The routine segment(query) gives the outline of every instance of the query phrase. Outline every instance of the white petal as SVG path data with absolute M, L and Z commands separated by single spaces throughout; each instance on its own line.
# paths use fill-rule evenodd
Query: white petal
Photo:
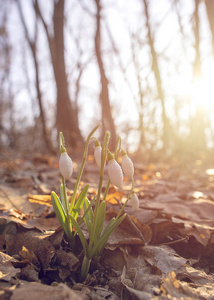
M 63 152 L 60 157 L 59 164 L 60 171 L 62 175 L 65 179 L 69 179 L 71 176 L 73 172 L 73 164 L 71 159 L 66 152 Z
M 130 158 L 126 155 L 122 157 L 122 164 L 121 162 L 122 168 L 126 176 L 130 178 L 133 178 L 134 172 L 134 167 L 133 163 Z
M 94 154 L 95 160 L 99 168 L 101 167 L 101 157 L 102 147 L 100 146 L 96 146 L 94 152 Z
M 140 209 L 139 208 L 139 199 L 137 195 L 136 194 L 135 192 L 131 197 L 130 201 L 130 205 L 131 204 L 133 209 L 136 210 Z
M 123 183 L 123 173 L 121 168 L 119 164 L 113 159 L 108 162 L 108 173 L 110 180 L 112 184 L 118 187 L 121 187 Z

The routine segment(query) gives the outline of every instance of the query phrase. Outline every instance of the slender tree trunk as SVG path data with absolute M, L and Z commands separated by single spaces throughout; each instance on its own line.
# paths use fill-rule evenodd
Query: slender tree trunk
M 43 106 L 42 97 L 40 86 L 39 73 L 39 69 L 37 57 L 37 52 L 36 48 L 37 40 L 37 19 L 35 22 L 35 36 L 34 41 L 30 38 L 26 23 L 24 18 L 20 1 L 16 1 L 17 4 L 20 17 L 25 33 L 26 39 L 29 45 L 32 55 L 35 71 L 35 77 L 36 87 L 37 97 L 40 113 L 40 118 L 42 126 L 42 132 L 45 145 L 50 151 L 54 151 L 53 150 L 52 144 L 47 132 L 46 120 Z
M 111 134 L 111 143 L 113 146 L 116 145 L 116 132 L 113 118 L 112 116 L 110 102 L 109 97 L 108 84 L 108 80 L 106 76 L 101 52 L 101 15 L 100 17 L 101 9 L 100 0 L 95 0 L 97 10 L 96 17 L 96 24 L 95 45 L 95 50 L 99 69 L 100 73 L 101 89 L 100 98 L 102 110 L 102 115 L 103 129 L 104 131 L 109 130 L 110 130 Z
M 54 32 L 54 36 L 50 35 L 47 24 L 45 22 L 39 7 L 37 0 L 36 0 L 34 6 L 36 11 L 40 17 L 45 30 L 50 50 L 57 92 L 57 102 L 56 123 L 58 132 L 62 131 L 66 140 L 66 143 L 70 145 L 75 148 L 83 144 L 83 139 L 81 135 L 75 109 L 73 109 L 72 104 L 69 97 L 67 77 L 65 65 L 64 52 L 64 0 L 59 0 L 54 2 L 53 26 Z
M 148 9 L 148 0 L 143 0 L 145 11 L 146 22 L 147 32 L 147 36 L 149 44 L 151 54 L 152 58 L 152 68 L 154 73 L 156 84 L 158 95 L 159 98 L 161 102 L 162 112 L 163 132 L 162 131 L 163 149 L 167 148 L 169 141 L 169 132 L 170 126 L 168 118 L 166 114 L 165 107 L 165 98 L 161 80 L 160 71 L 158 62 L 158 58 L 154 47 L 154 42 L 151 31 L 150 26 L 150 19 Z
M 212 41 L 213 53 L 214 55 L 214 1 L 212 0 L 205 0 L 205 2 L 208 18 L 209 23 L 212 36 Z
M 191 124 L 190 125 L 190 129 L 189 146 L 191 151 L 193 150 L 191 149 L 200 150 L 206 147 L 206 143 L 205 130 L 206 124 L 205 120 L 206 116 L 205 117 L 205 112 L 200 105 L 200 101 L 195 103 L 194 104 L 196 108 L 194 116 L 190 119 Z M 200 43 L 200 32 L 199 27 L 200 23 L 199 16 L 199 12 L 198 14 L 199 8 L 200 0 L 195 0 L 195 8 L 193 18 L 194 26 L 195 48 L 195 60 L 193 66 L 193 79 L 196 84 L 200 84 L 201 72 L 201 66 Z
M 136 55 L 135 50 L 134 41 L 132 41 L 132 57 L 135 69 L 136 77 L 137 77 L 139 96 L 140 102 L 138 107 L 139 123 L 140 140 L 139 143 L 139 153 L 143 152 L 144 149 L 145 151 L 145 137 L 144 118 L 143 112 L 144 104 L 144 98 L 142 85 L 142 81 L 140 77 L 140 72 L 139 65 L 136 59 Z
M 195 46 L 195 55 L 194 68 L 193 73 L 195 78 L 197 79 L 201 77 L 201 64 L 200 47 L 200 39 L 199 22 L 199 17 L 198 12 L 200 0 L 195 0 L 194 20 L 194 28 Z

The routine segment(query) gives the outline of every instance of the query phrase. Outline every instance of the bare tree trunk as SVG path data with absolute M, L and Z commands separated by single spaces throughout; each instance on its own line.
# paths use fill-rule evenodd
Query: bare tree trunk
M 212 0 L 205 0 L 205 2 L 208 18 L 209 23 L 212 36 L 212 40 L 213 52 L 214 54 L 214 1 Z
M 201 108 L 200 103 L 195 103 L 195 105 L 196 109 L 195 114 L 190 121 L 191 121 L 190 128 L 189 146 L 191 150 L 193 149 L 198 150 L 203 149 L 206 145 L 205 129 L 206 125 L 205 118 L 205 111 Z M 195 0 L 195 8 L 193 18 L 194 26 L 195 48 L 195 60 L 193 66 L 193 74 L 194 78 L 193 79 L 196 83 L 200 84 L 201 72 L 201 65 L 200 44 L 200 39 L 199 20 L 199 16 L 198 12 L 199 8 L 200 0 Z
M 34 40 L 30 39 L 29 33 L 27 27 L 23 14 L 21 5 L 20 1 L 16 1 L 17 4 L 20 17 L 25 33 L 26 39 L 29 45 L 32 55 L 35 71 L 35 80 L 36 84 L 37 98 L 39 106 L 40 112 L 40 118 L 42 126 L 42 131 L 45 144 L 47 148 L 51 151 L 53 151 L 53 149 L 50 137 L 48 135 L 47 131 L 46 120 L 43 106 L 42 97 L 40 86 L 39 73 L 39 69 L 37 57 L 37 52 L 36 48 L 37 44 L 37 18 L 35 21 L 35 35 Z
M 166 114 L 165 107 L 165 98 L 161 80 L 160 72 L 158 63 L 158 59 L 154 46 L 154 42 L 151 31 L 150 26 L 150 19 L 148 9 L 148 0 L 143 0 L 144 5 L 145 9 L 146 24 L 147 30 L 147 36 L 149 44 L 151 54 L 152 58 L 152 67 L 155 77 L 156 84 L 158 95 L 159 98 L 161 102 L 162 112 L 163 132 L 162 131 L 163 148 L 166 148 L 168 145 L 169 139 L 169 132 L 170 126 L 169 121 Z
M 132 57 L 135 69 L 136 76 L 137 78 L 139 95 L 140 103 L 138 107 L 139 123 L 140 140 L 139 143 L 139 149 L 138 149 L 140 153 L 144 151 L 142 150 L 145 150 L 145 137 L 144 118 L 143 112 L 144 106 L 144 98 L 142 85 L 142 81 L 140 76 L 140 72 L 139 65 L 136 59 L 135 47 L 134 46 L 134 42 L 132 39 Z
M 116 132 L 113 118 L 111 113 L 111 109 L 109 97 L 108 84 L 108 80 L 106 76 L 101 52 L 101 15 L 100 17 L 101 9 L 100 0 L 95 0 L 97 10 L 96 17 L 96 24 L 95 45 L 95 50 L 99 69 L 100 73 L 101 87 L 100 99 L 102 108 L 102 115 L 103 129 L 104 131 L 109 130 L 110 130 L 111 134 L 111 143 L 113 146 L 116 145 Z
M 200 0 L 195 0 L 194 3 L 195 1 L 194 19 L 193 19 L 195 23 L 194 26 L 195 47 L 195 55 L 194 68 L 193 73 L 195 78 L 197 79 L 201 77 L 201 65 L 200 48 L 200 40 L 199 23 L 199 17 L 198 12 Z
M 40 18 L 44 27 L 49 45 L 53 68 L 56 83 L 57 93 L 57 104 L 56 123 L 58 132 L 62 131 L 66 140 L 66 142 L 75 148 L 82 144 L 83 140 L 80 131 L 78 122 L 78 118 L 75 116 L 76 112 L 73 108 L 69 97 L 67 77 L 65 66 L 64 51 L 64 0 L 59 0 L 54 2 L 53 26 L 54 32 L 54 36 L 50 35 L 47 24 L 45 22 L 37 1 L 35 0 L 35 4 L 34 7 Z

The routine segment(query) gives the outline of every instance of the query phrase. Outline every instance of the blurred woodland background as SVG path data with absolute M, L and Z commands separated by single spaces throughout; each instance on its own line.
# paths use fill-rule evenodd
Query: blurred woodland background
M 214 0 L 130 0 L 45 0 L 0 0 L 0 149 L 14 149 L 18 151 L 57 151 L 57 131 L 63 131 L 68 149 L 80 149 L 86 136 L 93 127 L 102 122 L 101 137 L 106 129 L 111 131 L 111 141 L 114 145 L 119 134 L 129 151 L 149 158 L 154 157 L 156 153 L 167 155 L 175 153 L 194 153 L 210 151 L 214 145 Z

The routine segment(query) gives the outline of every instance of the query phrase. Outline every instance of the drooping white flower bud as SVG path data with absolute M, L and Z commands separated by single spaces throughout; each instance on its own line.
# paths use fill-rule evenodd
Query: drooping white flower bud
M 61 174 L 65 179 L 69 179 L 71 176 L 73 172 L 73 164 L 71 159 L 68 155 L 67 152 L 62 152 L 60 156 L 59 162 L 59 166 Z
M 98 146 L 95 146 L 94 154 L 95 160 L 99 168 L 101 167 L 101 157 L 102 149 L 101 145 L 96 145 Z
M 139 208 L 139 199 L 136 193 L 133 193 L 130 199 L 130 203 L 132 207 L 134 210 L 138 210 Z
M 119 164 L 118 164 L 114 158 L 114 157 L 109 151 L 108 156 L 108 172 L 109 178 L 112 184 L 118 187 L 121 187 L 123 183 L 123 173 L 121 168 Z
M 122 163 L 121 161 L 122 168 L 124 172 L 125 176 L 130 177 L 128 178 L 133 178 L 134 172 L 134 166 L 132 161 L 127 155 L 125 151 L 123 149 L 122 156 Z

